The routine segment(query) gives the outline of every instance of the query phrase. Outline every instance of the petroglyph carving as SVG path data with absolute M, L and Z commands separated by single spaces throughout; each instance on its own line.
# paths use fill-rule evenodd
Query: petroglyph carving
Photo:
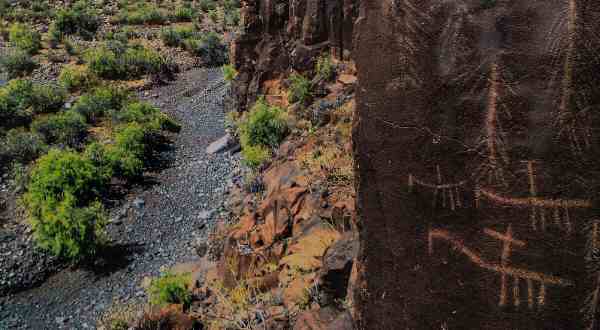
M 529 197 L 511 197 L 503 196 L 491 189 L 478 187 L 475 192 L 476 206 L 479 207 L 482 197 L 497 204 L 530 209 L 530 219 L 533 230 L 546 230 L 548 223 L 548 217 L 552 215 L 553 221 L 555 226 L 569 233 L 573 230 L 571 215 L 571 210 L 576 209 L 588 209 L 592 207 L 592 202 L 588 200 L 578 199 L 558 199 L 538 197 L 534 165 L 534 161 L 526 161 L 529 186 Z
M 494 61 L 491 65 L 490 71 L 489 86 L 487 105 L 487 109 L 485 121 L 485 136 L 480 144 L 485 145 L 486 153 L 487 158 L 478 170 L 477 176 L 477 180 L 480 181 L 486 178 L 489 185 L 496 184 L 507 185 L 503 168 L 509 161 L 505 146 L 504 137 L 505 135 L 501 128 L 498 116 L 498 110 L 500 98 L 500 91 L 502 83 L 500 76 L 500 71 L 498 63 Z
M 430 183 L 420 179 L 409 173 L 408 182 L 409 189 L 412 191 L 415 186 L 424 187 L 433 190 L 432 206 L 435 208 L 440 198 L 441 199 L 442 207 L 445 208 L 449 208 L 454 211 L 458 208 L 463 206 L 463 199 L 461 191 L 463 186 L 468 182 L 465 180 L 455 183 L 444 183 L 439 164 L 436 168 L 437 183 Z
M 508 279 L 513 278 L 512 288 L 513 306 L 517 307 L 521 306 L 520 283 L 523 279 L 527 286 L 527 305 L 530 309 L 534 308 L 535 302 L 540 307 L 545 305 L 547 298 L 547 286 L 553 285 L 560 287 L 572 286 L 574 283 L 569 280 L 554 276 L 521 268 L 514 267 L 510 265 L 510 257 L 513 246 L 524 248 L 526 243 L 513 237 L 512 227 L 509 225 L 505 233 L 501 233 L 490 229 L 484 229 L 484 233 L 489 236 L 502 242 L 502 250 L 499 263 L 490 262 L 484 259 L 476 252 L 464 245 L 463 241 L 457 238 L 447 230 L 439 229 L 430 229 L 428 237 L 429 250 L 429 254 L 433 255 L 433 244 L 436 239 L 447 241 L 458 251 L 465 255 L 474 263 L 484 269 L 498 273 L 501 277 L 501 284 L 499 294 L 499 306 L 505 306 L 508 302 Z M 537 302 L 534 298 L 536 284 L 539 285 L 537 297 Z

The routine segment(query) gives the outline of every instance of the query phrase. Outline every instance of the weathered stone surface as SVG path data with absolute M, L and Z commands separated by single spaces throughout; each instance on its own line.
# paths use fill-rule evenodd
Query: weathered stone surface
M 217 153 L 226 151 L 233 146 L 234 142 L 232 137 L 228 134 L 224 135 L 224 136 L 213 142 L 208 146 L 207 145 L 206 152 L 208 154 L 215 154 Z
M 358 206 L 363 254 L 360 260 L 364 283 L 360 301 L 361 327 L 369 329 L 585 329 L 597 328 L 599 278 L 593 255 L 597 246 L 600 145 L 599 136 L 600 108 L 600 39 L 600 2 L 585 0 L 553 1 L 510 1 L 364 0 L 357 23 L 354 56 L 358 67 L 357 119 L 353 137 L 358 173 Z

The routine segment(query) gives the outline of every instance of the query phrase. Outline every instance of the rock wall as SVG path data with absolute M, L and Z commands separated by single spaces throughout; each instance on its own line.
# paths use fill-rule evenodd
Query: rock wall
M 358 208 L 361 224 L 362 253 L 360 271 L 363 285 L 358 292 L 362 329 L 598 329 L 600 275 L 598 271 L 600 170 L 600 2 L 592 0 L 537 1 L 475 0 L 363 0 L 355 30 L 355 59 L 358 71 L 358 109 L 353 138 L 358 179 Z
M 254 102 L 259 95 L 264 94 L 263 83 L 268 80 L 279 78 L 291 69 L 301 71 L 312 70 L 315 62 L 320 53 L 329 52 L 338 58 L 344 56 L 348 57 L 352 46 L 353 25 L 358 13 L 358 0 L 294 0 L 290 1 L 264 0 L 248 0 L 242 2 L 241 20 L 242 24 L 241 32 L 233 39 L 231 50 L 231 60 L 240 74 L 234 85 L 236 99 L 241 111 Z

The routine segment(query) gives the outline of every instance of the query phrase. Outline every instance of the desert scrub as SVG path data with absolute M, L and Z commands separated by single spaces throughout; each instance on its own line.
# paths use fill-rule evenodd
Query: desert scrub
M 273 106 L 269 106 L 263 98 L 260 98 L 252 108 L 250 112 L 244 115 L 238 122 L 238 132 L 240 139 L 244 161 L 249 166 L 255 168 L 259 166 L 270 156 L 270 149 L 278 146 L 288 133 L 288 127 L 286 121 L 286 114 L 281 108 Z
M 191 27 L 170 27 L 162 29 L 160 36 L 162 40 L 166 46 L 175 47 L 179 47 L 183 45 L 183 41 L 193 36 L 194 34 L 194 29 Z
M 0 58 L 0 71 L 4 71 L 8 75 L 9 79 L 13 79 L 26 76 L 32 72 L 37 66 L 37 64 L 27 52 L 19 49 L 16 49 L 1 57 Z
M 134 79 L 146 74 L 152 74 L 161 72 L 165 68 L 166 60 L 157 52 L 139 45 L 125 45 L 117 41 L 113 41 L 90 50 L 86 53 L 85 58 L 91 71 L 99 77 L 107 79 Z
M 192 297 L 189 290 L 190 274 L 185 274 L 177 275 L 166 272 L 156 279 L 153 279 L 148 289 L 148 293 L 150 298 L 150 304 L 160 306 L 171 304 L 180 304 L 187 308 L 190 306 Z
M 9 36 L 10 44 L 14 47 L 26 52 L 31 55 L 38 53 L 41 47 L 41 36 L 38 32 L 33 30 L 28 26 L 24 24 L 20 23 L 14 23 L 10 28 L 9 32 Z
M 90 93 L 85 94 L 80 97 L 72 107 L 72 111 L 76 112 L 84 116 L 89 123 L 93 123 L 106 114 L 116 111 L 120 111 L 123 106 L 130 101 L 130 96 L 128 92 L 118 87 L 98 87 Z
M 23 199 L 34 234 L 35 239 L 39 246 L 58 256 L 72 260 L 80 260 L 94 255 L 103 240 L 103 229 L 106 222 L 103 208 L 98 199 L 105 188 L 109 178 L 86 157 L 75 152 L 67 150 L 52 149 L 48 153 L 37 160 L 32 170 L 30 181 Z
M 49 32 L 52 40 L 57 41 L 61 40 L 66 35 L 78 35 L 85 39 L 92 39 L 100 26 L 101 22 L 99 15 L 95 8 L 86 1 L 77 1 L 72 7 L 59 10 L 56 14 L 56 18 L 49 28 Z
M 16 129 L 12 129 L 7 132 L 6 136 L 0 139 L 0 165 L 6 165 L 10 163 L 17 164 L 27 164 L 36 159 L 47 151 L 47 146 L 39 135 L 32 133 Z
M 6 86 L 0 88 L 0 127 L 13 127 L 27 124 L 30 121 L 33 114 L 47 113 L 56 111 L 61 108 L 64 103 L 66 96 L 63 90 L 51 86 L 35 84 L 28 80 L 20 79 L 15 79 L 10 81 Z
M 148 150 L 148 131 L 141 125 L 137 123 L 131 123 L 117 127 L 114 139 L 114 144 L 107 146 L 105 157 L 111 169 L 111 172 L 115 175 L 130 179 L 134 179 L 139 177 L 143 174 L 145 156 Z
M 124 8 L 119 15 L 118 20 L 122 23 L 134 25 L 151 24 L 163 24 L 166 20 L 166 15 L 156 5 L 140 2 L 131 8 Z
M 71 92 L 85 90 L 94 86 L 98 84 L 98 80 L 96 76 L 92 73 L 84 66 L 65 66 L 61 71 L 58 80 L 61 86 Z
M 229 64 L 228 65 L 224 65 L 222 68 L 223 75 L 225 80 L 229 82 L 233 81 L 237 76 L 238 74 L 237 70 L 235 69 L 233 65 Z
M 122 111 L 114 113 L 113 120 L 119 123 L 137 123 L 141 125 L 150 133 L 157 133 L 161 131 L 179 132 L 180 125 L 178 124 L 169 117 L 161 112 L 160 109 L 146 102 L 134 102 L 127 105 Z
M 191 6 L 187 5 L 183 5 L 183 6 L 178 7 L 175 9 L 175 13 L 171 16 L 172 21 L 179 22 L 191 22 L 195 15 L 195 11 L 194 10 Z
M 200 0 L 199 2 L 199 6 L 202 11 L 206 13 L 216 9 L 216 2 L 213 0 Z
M 326 81 L 328 81 L 332 79 L 334 75 L 334 70 L 333 65 L 331 61 L 331 57 L 327 54 L 322 54 L 317 61 L 315 69 L 317 77 Z
M 209 31 L 197 38 L 189 38 L 184 41 L 184 48 L 193 54 L 201 57 L 205 64 L 212 66 L 220 66 L 228 62 L 228 48 L 222 41 L 219 35 L 215 32 Z
M 300 74 L 294 73 L 289 77 L 290 83 L 288 98 L 289 103 L 295 103 L 306 104 L 311 96 L 311 82 L 307 78 Z
M 39 118 L 33 121 L 31 129 L 41 136 L 46 144 L 56 144 L 73 148 L 78 148 L 82 146 L 87 135 L 88 126 L 83 116 L 76 112 L 69 110 L 57 114 Z

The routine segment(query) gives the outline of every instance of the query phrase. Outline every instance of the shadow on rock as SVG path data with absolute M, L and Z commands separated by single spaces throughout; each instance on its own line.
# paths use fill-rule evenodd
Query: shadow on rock
M 97 254 L 95 259 L 81 265 L 83 269 L 93 272 L 96 276 L 107 276 L 115 272 L 125 268 L 133 261 L 132 255 L 143 253 L 144 249 L 142 244 L 116 244 L 112 245 L 107 245 L 100 248 L 100 252 Z

